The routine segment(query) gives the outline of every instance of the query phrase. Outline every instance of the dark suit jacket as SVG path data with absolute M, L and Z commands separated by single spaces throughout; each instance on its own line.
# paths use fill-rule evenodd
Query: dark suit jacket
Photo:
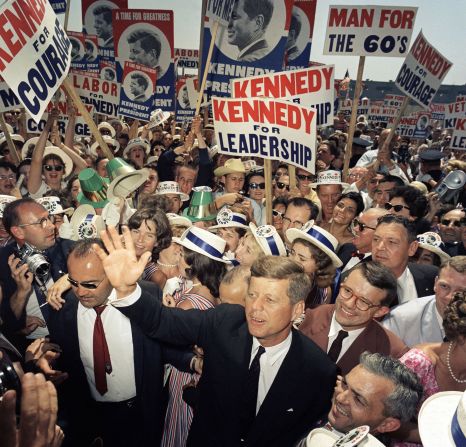
M 244 384 L 248 373 L 253 337 L 249 334 L 243 306 L 225 304 L 206 311 L 163 308 L 158 301 L 143 293 L 140 299 L 131 306 L 118 308 L 142 329 L 149 336 L 178 344 L 195 343 L 203 348 L 205 354 L 202 377 L 199 384 L 200 390 L 198 407 L 195 413 L 188 440 L 188 446 L 237 447 L 240 443 L 240 416 L 243 402 Z M 298 332 L 294 330 L 290 348 L 243 444 L 247 446 L 285 447 L 293 445 L 307 433 L 321 417 L 326 415 L 329 408 L 337 369 L 317 346 Z
M 90 439 L 95 435 L 91 422 L 95 422 L 98 427 L 99 421 L 93 421 L 89 414 L 94 406 L 80 354 L 77 321 L 78 300 L 73 293 L 69 292 L 66 296 L 65 306 L 58 312 L 52 312 L 49 322 L 49 328 L 51 340 L 59 344 L 63 351 L 56 368 L 69 373 L 69 378 L 58 388 L 60 400 L 69 421 L 69 435 L 72 439 L 71 445 L 82 446 L 85 440 Z M 184 371 L 190 371 L 189 364 L 193 355 L 183 349 L 173 349 L 167 348 L 160 343 L 144 335 L 136 324 L 131 324 L 134 356 L 134 365 L 137 397 L 137 401 L 140 406 L 142 417 L 141 424 L 137 427 L 128 426 L 126 430 L 135 430 L 135 434 L 142 431 L 143 443 L 136 445 L 152 447 L 159 445 L 161 438 L 165 413 L 162 392 L 163 387 L 164 363 L 170 363 Z M 141 282 L 141 287 L 154 301 L 160 292 L 156 285 L 146 282 Z
M 386 329 L 373 319 L 361 334 L 356 339 L 342 357 L 338 360 L 337 365 L 340 368 L 343 375 L 347 374 L 354 367 L 359 364 L 359 355 L 365 351 L 373 353 L 378 353 L 398 358 L 402 356 L 408 349 L 404 342 L 392 332 Z M 328 344 L 328 336 L 335 305 L 322 305 L 313 309 L 306 309 L 305 318 L 299 328 L 300 332 L 307 336 L 326 352 Z
M 353 243 L 345 243 L 338 249 L 337 254 L 343 264 L 342 269 L 344 268 L 351 258 L 352 253 L 357 250 Z
M 265 39 L 260 39 L 255 42 L 250 48 L 237 59 L 239 61 L 252 62 L 261 59 L 267 55 L 270 51 L 268 43 Z

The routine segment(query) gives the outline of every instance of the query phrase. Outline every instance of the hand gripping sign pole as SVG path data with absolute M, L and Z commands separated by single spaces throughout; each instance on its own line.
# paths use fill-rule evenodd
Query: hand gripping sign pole
M 4 119 L 4 114 L 0 112 L 0 125 L 2 129 L 6 139 L 7 144 L 13 159 L 14 163 L 18 165 L 21 160 L 21 159 L 17 151 L 16 152 L 16 147 L 11 138 L 11 136 L 6 123 Z
M 348 173 L 349 164 L 352 153 L 352 149 L 353 137 L 356 124 L 358 104 L 362 89 L 362 79 L 365 61 L 365 56 L 360 56 L 359 61 L 358 68 L 357 77 L 354 95 L 353 99 L 351 115 L 348 136 L 347 144 L 345 154 L 343 170 L 344 179 L 346 180 Z

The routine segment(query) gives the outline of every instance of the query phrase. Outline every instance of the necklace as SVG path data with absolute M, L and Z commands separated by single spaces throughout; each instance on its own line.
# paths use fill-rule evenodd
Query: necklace
M 453 343 L 454 342 L 450 342 L 448 346 L 447 357 L 446 356 L 447 366 L 448 370 L 451 376 L 455 382 L 460 383 L 466 383 L 466 379 L 458 379 L 454 374 L 451 367 L 450 360 L 451 351 Z
M 157 265 L 158 265 L 162 267 L 173 268 L 179 266 L 176 264 L 166 264 L 162 263 L 158 260 L 156 261 Z

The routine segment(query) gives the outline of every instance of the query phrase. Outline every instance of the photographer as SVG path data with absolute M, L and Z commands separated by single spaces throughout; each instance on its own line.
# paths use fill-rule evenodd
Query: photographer
M 24 198 L 10 203 L 4 208 L 3 223 L 6 230 L 15 241 L 0 249 L 0 281 L 2 286 L 3 298 L 1 305 L 1 316 L 4 323 L 3 330 L 11 339 L 15 340 L 14 334 L 20 333 L 30 339 L 34 339 L 48 335 L 47 322 L 49 307 L 45 304 L 47 291 L 59 277 L 66 273 L 66 255 L 73 242 L 56 238 L 55 227 L 46 209 L 31 198 Z M 25 340 L 21 338 L 16 340 L 19 347 L 24 347 Z

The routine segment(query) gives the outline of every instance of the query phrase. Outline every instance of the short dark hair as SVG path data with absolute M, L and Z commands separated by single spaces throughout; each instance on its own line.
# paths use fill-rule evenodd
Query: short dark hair
M 406 185 L 401 186 L 396 186 L 389 194 L 390 200 L 395 197 L 402 197 L 406 203 L 409 209 L 409 215 L 418 219 L 424 217 L 426 213 L 428 205 L 428 201 L 425 195 L 421 191 L 416 188 L 412 186 Z
M 332 138 L 332 140 L 328 139 L 329 140 L 325 140 L 320 143 L 319 146 L 324 145 L 328 146 L 332 155 L 336 158 L 339 156 L 341 151 L 336 143 Z
M 309 208 L 310 214 L 308 221 L 309 220 L 314 220 L 318 217 L 319 210 L 316 204 L 310 200 L 306 198 L 302 197 L 294 197 L 290 199 L 289 198 L 287 206 L 292 205 L 296 207 L 305 207 Z
M 382 183 L 392 182 L 395 183 L 395 186 L 403 186 L 404 184 L 403 180 L 399 177 L 394 175 L 388 174 L 387 173 L 379 182 L 379 184 Z
M 285 197 L 276 197 L 272 202 L 272 208 L 280 204 L 284 205 L 285 207 L 286 208 L 288 204 L 288 199 Z
M 3 224 L 6 231 L 11 235 L 11 227 L 19 225 L 21 221 L 20 216 L 20 207 L 25 204 L 34 204 L 38 206 L 43 207 L 37 202 L 33 198 L 27 197 L 10 202 L 6 205 L 3 212 Z
M 264 24 L 263 29 L 266 29 L 270 21 L 273 14 L 274 8 L 272 0 L 244 0 L 244 11 L 248 16 L 250 20 L 261 14 L 264 18 Z
M 160 56 L 161 50 L 161 44 L 159 36 L 155 33 L 144 30 L 136 30 L 130 34 L 127 40 L 130 44 L 137 43 L 135 42 L 140 41 L 141 48 L 146 52 L 150 52 L 151 50 L 155 50 L 157 58 L 161 57 Z
M 12 163 L 8 161 L 2 160 L 0 160 L 0 168 L 2 168 L 6 170 L 10 170 L 17 174 L 17 167 Z
M 385 266 L 375 261 L 370 261 L 368 262 L 362 262 L 357 264 L 349 273 L 350 274 L 354 271 L 359 271 L 362 275 L 369 283 L 373 287 L 386 291 L 386 297 L 381 301 L 381 305 L 389 307 L 394 303 L 397 297 L 397 281 L 393 273 Z
M 398 224 L 403 226 L 406 230 L 407 234 L 408 242 L 411 243 L 416 240 L 417 234 L 416 225 L 405 217 L 391 214 L 387 214 L 382 216 L 378 219 L 377 227 L 382 224 Z
M 365 207 L 363 199 L 360 193 L 352 191 L 351 192 L 345 193 L 341 195 L 340 200 L 345 199 L 349 199 L 356 203 L 356 212 L 355 216 L 357 216 L 363 211 Z
M 94 243 L 107 252 L 104 244 L 101 239 L 97 238 L 85 238 L 87 239 L 82 239 L 76 242 L 72 247 L 68 254 L 68 260 L 71 255 L 77 258 L 83 258 L 91 253 L 95 253 L 93 247 Z
M 147 89 L 148 85 L 148 81 L 146 77 L 138 73 L 133 73 L 132 75 L 131 73 L 131 77 L 132 81 L 133 79 L 137 81 L 138 85 L 144 88 L 145 89 Z
M 103 15 L 104 20 L 108 24 L 112 22 L 112 9 L 107 6 L 103 5 L 95 8 L 93 12 L 94 15 Z
M 42 162 L 42 166 L 43 166 L 49 161 L 55 161 L 59 163 L 64 167 L 65 167 L 65 164 L 63 160 L 59 155 L 52 153 L 50 153 L 43 158 Z

